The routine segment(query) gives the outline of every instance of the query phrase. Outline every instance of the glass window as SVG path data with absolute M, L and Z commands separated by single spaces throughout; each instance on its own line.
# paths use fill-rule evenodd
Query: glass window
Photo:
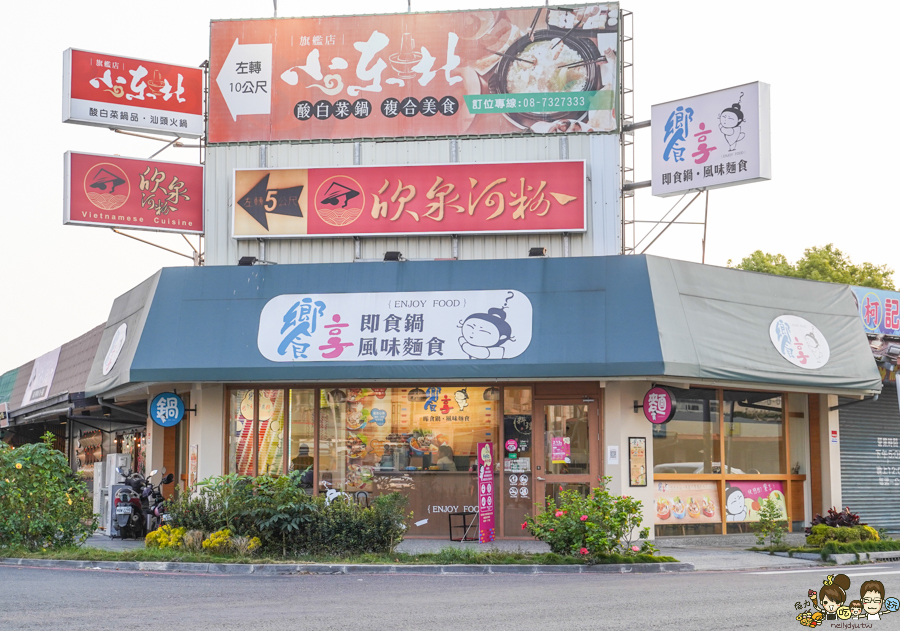
M 250 389 L 236 389 L 231 391 L 229 427 L 229 472 L 244 475 L 252 475 L 253 451 L 254 390 Z
M 588 414 L 588 404 L 580 405 L 544 405 L 545 425 L 545 458 L 544 469 L 547 474 L 582 474 L 589 473 Z
M 285 411 L 284 390 L 258 390 L 259 396 L 258 451 L 258 475 L 281 475 L 284 470 L 284 455 L 283 451 Z
M 782 396 L 776 393 L 724 391 L 724 402 L 725 462 L 729 467 L 728 472 L 736 474 L 785 474 L 784 431 Z
M 313 488 L 314 454 L 315 429 L 313 420 L 314 413 L 315 390 L 290 390 L 290 455 L 289 470 L 301 472 L 301 486 L 311 492 Z
M 475 472 L 477 444 L 481 442 L 495 442 L 500 389 L 451 385 L 407 388 L 337 388 L 320 391 L 319 490 L 331 487 L 352 494 L 363 503 L 380 494 L 395 491 L 407 493 L 416 521 L 428 520 L 409 534 L 423 536 L 447 536 L 449 532 L 449 513 L 474 512 L 476 504 L 476 483 Z
M 703 473 L 721 473 L 718 394 L 716 390 L 696 389 L 672 389 L 676 402 L 676 413 L 667 424 L 653 426 L 653 447 L 654 473 L 698 474 Z
M 532 390 L 528 387 L 506 387 L 504 391 L 504 444 L 502 449 L 504 466 L 503 483 L 504 511 L 504 532 L 506 536 L 521 536 L 525 534 L 520 527 L 526 516 L 532 514 L 533 498 L 533 487 Z

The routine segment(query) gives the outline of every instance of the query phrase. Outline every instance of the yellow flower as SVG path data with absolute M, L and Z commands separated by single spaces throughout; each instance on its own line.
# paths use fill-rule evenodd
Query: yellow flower
M 68 504 L 70 505 L 74 504 L 73 503 L 72 499 L 68 499 Z
M 17 468 L 15 469 L 22 469 L 22 464 L 20 463 L 16 463 L 15 467 Z

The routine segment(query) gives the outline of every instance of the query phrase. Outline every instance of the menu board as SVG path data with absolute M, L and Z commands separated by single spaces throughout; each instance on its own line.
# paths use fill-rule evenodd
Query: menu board
M 478 516 L 479 524 L 479 543 L 488 543 L 494 541 L 495 537 L 494 486 L 493 466 L 494 462 L 493 453 L 493 446 L 490 442 L 478 443 L 478 488 L 479 510 Z

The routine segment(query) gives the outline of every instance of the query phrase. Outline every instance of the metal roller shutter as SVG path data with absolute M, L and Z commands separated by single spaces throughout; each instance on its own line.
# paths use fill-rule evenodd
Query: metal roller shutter
M 900 529 L 900 409 L 898 405 L 897 388 L 893 385 L 885 385 L 879 399 L 841 408 L 839 417 L 842 490 L 843 505 L 860 514 L 862 521 L 874 527 L 884 527 L 894 531 Z M 841 398 L 839 403 L 847 403 L 852 400 Z

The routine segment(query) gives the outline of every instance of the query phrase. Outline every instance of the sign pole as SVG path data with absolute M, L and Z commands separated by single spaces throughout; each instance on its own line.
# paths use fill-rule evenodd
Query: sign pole
M 705 201 L 704 224 L 704 229 L 702 243 L 702 258 L 701 263 L 705 264 L 706 239 L 707 235 L 707 229 L 708 207 L 708 190 L 706 190 Z

